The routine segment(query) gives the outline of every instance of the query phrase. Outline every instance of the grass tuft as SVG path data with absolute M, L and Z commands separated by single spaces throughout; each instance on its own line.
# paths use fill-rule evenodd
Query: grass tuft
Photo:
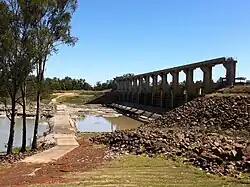
M 13 153 L 19 153 L 21 149 L 21 147 L 14 147 L 12 150 Z M 28 146 L 26 148 L 27 151 L 31 150 L 31 148 L 32 147 Z

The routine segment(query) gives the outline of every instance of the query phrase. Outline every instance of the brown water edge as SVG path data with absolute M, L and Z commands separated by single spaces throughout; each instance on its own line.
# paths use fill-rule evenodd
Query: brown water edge
M 91 115 L 88 115 L 83 118 L 84 119 L 79 119 L 76 126 L 78 131 L 81 132 L 87 133 L 96 132 L 112 132 L 116 130 L 119 130 L 132 129 L 136 128 L 143 124 L 142 122 L 132 119 L 126 116 L 112 117 L 107 117 Z
M 143 124 L 143 122 L 135 120 L 135 119 L 130 118 L 126 116 L 120 116 L 118 117 L 106 117 L 107 120 L 114 124 L 118 125 L 120 127 L 119 130 L 131 129 L 136 128 Z

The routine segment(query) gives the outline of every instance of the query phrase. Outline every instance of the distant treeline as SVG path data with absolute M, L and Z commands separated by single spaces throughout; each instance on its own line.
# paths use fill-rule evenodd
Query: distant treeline
M 86 80 L 81 78 L 79 79 L 72 78 L 68 76 L 65 76 L 67 77 L 61 79 L 56 77 L 52 78 L 45 78 L 44 80 L 43 89 L 45 92 L 57 90 L 94 90 L 98 91 L 110 89 L 115 89 L 115 84 L 113 80 L 108 80 L 105 82 L 101 83 L 100 81 L 98 82 L 93 86 L 90 85 Z M 36 77 L 34 76 L 29 76 L 28 81 L 28 90 L 30 90 L 31 92 L 32 87 L 35 87 Z

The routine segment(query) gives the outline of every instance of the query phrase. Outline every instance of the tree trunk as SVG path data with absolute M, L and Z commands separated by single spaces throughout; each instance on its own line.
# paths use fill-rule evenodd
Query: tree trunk
M 20 152 L 26 152 L 26 83 L 24 82 L 21 89 L 22 98 L 22 102 L 23 116 L 22 114 L 23 120 L 23 130 L 22 135 L 23 133 L 22 140 L 22 146 L 20 150 Z
M 37 89 L 36 106 L 36 115 L 35 120 L 34 131 L 32 145 L 32 150 L 38 149 L 37 148 L 37 135 L 39 122 L 40 112 L 40 100 L 42 89 L 43 78 L 44 74 L 46 58 L 43 61 L 41 57 L 40 61 L 41 60 L 38 64 L 37 71 Z
M 40 110 L 40 96 L 41 92 L 40 89 L 38 89 L 36 101 L 36 114 L 34 127 L 34 131 L 32 145 L 32 150 L 38 149 L 37 148 L 37 138 L 38 126 L 39 122 Z
M 14 134 L 15 120 L 15 116 L 16 110 L 15 112 L 16 104 L 15 97 L 12 97 L 11 101 L 12 101 L 11 115 L 10 120 L 10 125 L 9 138 L 8 142 L 7 153 L 8 155 L 12 154 L 12 150 L 14 139 Z

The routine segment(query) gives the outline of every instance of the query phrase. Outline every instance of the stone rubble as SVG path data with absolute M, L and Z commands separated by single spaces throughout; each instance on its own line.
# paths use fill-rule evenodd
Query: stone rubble
M 238 177 L 243 172 L 250 173 L 250 97 L 246 96 L 227 96 L 219 97 L 216 96 L 212 97 L 206 97 L 198 98 L 184 105 L 169 112 L 161 118 L 156 120 L 151 123 L 143 125 L 137 129 L 129 130 L 117 131 L 113 133 L 106 133 L 89 139 L 96 143 L 108 145 L 112 151 L 124 154 L 130 153 L 139 155 L 144 154 L 151 156 L 161 154 L 172 157 L 180 156 L 185 158 L 185 162 L 189 162 L 202 169 L 208 173 L 233 176 Z

